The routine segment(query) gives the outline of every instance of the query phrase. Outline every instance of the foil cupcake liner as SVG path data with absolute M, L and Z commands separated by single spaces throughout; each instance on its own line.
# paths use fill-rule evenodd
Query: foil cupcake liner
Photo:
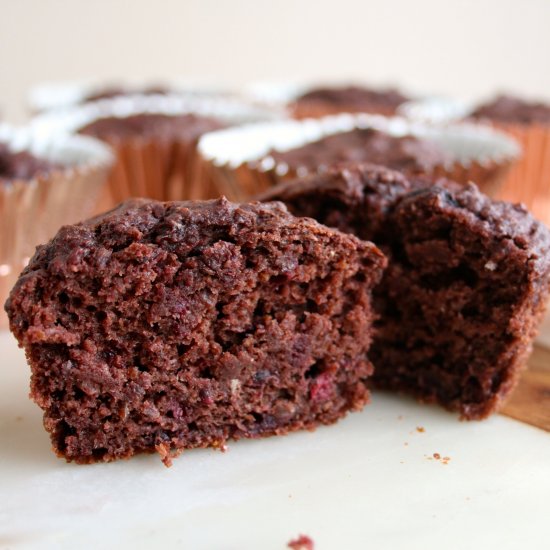
M 218 194 L 209 180 L 203 178 L 204 173 L 197 168 L 196 141 L 187 139 L 134 136 L 107 140 L 116 154 L 115 166 L 108 180 L 106 191 L 98 206 L 98 212 L 107 209 L 130 197 L 144 197 L 162 200 L 182 200 L 215 198 Z M 270 109 L 249 105 L 239 100 L 163 95 L 127 96 L 93 102 L 71 109 L 59 110 L 39 116 L 31 123 L 38 132 L 48 135 L 70 134 L 99 119 L 107 117 L 123 117 L 142 114 L 182 115 L 191 114 L 213 117 L 230 126 L 252 122 L 276 119 L 278 115 Z
M 202 165 L 200 169 L 204 172 L 220 194 L 224 194 L 232 200 L 242 201 L 261 193 L 280 182 L 302 176 L 306 174 L 275 163 L 268 155 L 270 150 L 285 151 L 319 140 L 326 136 L 361 128 L 373 128 L 397 136 L 409 135 L 434 142 L 449 155 L 452 160 L 449 164 L 436 166 L 428 175 L 434 178 L 444 176 L 464 184 L 474 180 L 486 194 L 495 195 L 519 153 L 519 148 L 515 141 L 500 132 L 476 124 L 458 124 L 441 127 L 412 122 L 400 117 L 387 118 L 382 116 L 362 114 L 356 115 L 344 114 L 335 116 L 299 121 L 280 121 L 218 131 L 207 134 L 200 139 L 198 149 Z
M 508 201 L 524 203 L 537 218 L 550 226 L 550 125 L 537 125 L 507 124 L 483 120 L 483 124 L 506 133 L 517 141 L 522 149 L 522 155 L 514 165 L 507 175 L 497 194 L 497 198 Z M 411 102 L 402 106 L 400 113 L 414 121 L 424 121 L 437 124 L 445 124 L 454 123 L 458 120 L 467 120 L 475 108 L 474 104 L 443 98 L 434 98 L 421 101 Z
M 35 134 L 27 128 L 16 128 L 3 124 L 0 128 L 0 141 L 16 152 L 23 150 L 59 165 L 56 169 L 27 180 L 0 181 L 0 301 L 2 306 L 0 316 L 0 328 L 7 328 L 7 318 L 2 307 L 9 293 L 21 271 L 34 253 L 36 246 L 52 238 L 62 225 L 74 223 L 88 217 L 92 214 L 113 162 L 113 156 L 109 148 L 97 140 L 82 136 L 64 137 L 54 140 L 47 140 Z

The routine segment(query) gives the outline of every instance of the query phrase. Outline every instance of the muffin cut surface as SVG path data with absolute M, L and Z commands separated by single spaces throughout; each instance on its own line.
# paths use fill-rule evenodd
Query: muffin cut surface
M 426 401 L 436 401 L 450 409 L 460 411 L 464 418 L 482 418 L 494 411 L 513 388 L 529 352 L 548 297 L 550 278 L 550 234 L 543 224 L 535 221 L 522 206 L 493 201 L 482 195 L 473 184 L 465 187 L 443 180 L 434 185 L 424 180 L 411 180 L 396 172 L 370 165 L 334 168 L 327 173 L 276 187 L 264 196 L 264 200 L 282 200 L 295 215 L 309 216 L 325 224 L 373 241 L 388 255 L 389 265 L 382 282 L 375 292 L 378 331 L 369 354 L 375 368 L 374 383 L 380 387 L 412 393 Z
M 281 204 L 234 205 L 223 199 L 215 201 L 168 203 L 133 200 L 99 218 L 74 226 L 65 226 L 49 244 L 40 247 L 14 288 L 6 306 L 14 334 L 25 349 L 32 370 L 31 395 L 44 410 L 44 422 L 57 453 L 77 462 L 105 461 L 157 450 L 168 463 L 171 455 L 189 447 L 222 447 L 228 438 L 255 438 L 333 422 L 350 410 L 360 409 L 369 399 L 365 382 L 373 370 L 366 356 L 371 339 L 371 288 L 379 281 L 386 259 L 375 246 L 305 219 L 293 218 Z

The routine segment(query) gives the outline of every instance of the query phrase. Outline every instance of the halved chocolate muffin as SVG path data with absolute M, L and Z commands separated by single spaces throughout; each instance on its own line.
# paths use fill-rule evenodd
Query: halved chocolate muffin
M 472 184 L 465 187 L 446 180 L 433 184 L 421 179 L 409 179 L 399 173 L 371 165 L 330 169 L 327 173 L 280 185 L 264 195 L 261 200 L 282 200 L 295 215 L 312 217 L 322 223 L 376 243 L 390 259 L 381 285 L 375 291 L 375 308 L 379 316 L 375 339 L 369 355 L 375 367 L 374 383 L 379 387 L 411 393 L 426 401 L 437 402 L 469 419 L 482 418 L 496 410 L 513 388 L 526 361 L 550 292 L 550 232 L 521 206 L 490 200 Z
M 107 461 L 156 450 L 168 464 L 172 455 L 192 447 L 222 447 L 228 439 L 255 438 L 331 423 L 368 402 L 367 381 L 373 370 L 367 354 L 372 338 L 371 290 L 379 281 L 387 260 L 375 246 L 307 219 L 293 217 L 282 204 L 234 204 L 221 200 L 200 202 L 130 201 L 105 215 L 77 225 L 64 227 L 49 244 L 40 247 L 19 279 L 6 305 L 12 331 L 25 351 L 32 370 L 31 396 L 44 410 L 44 422 L 58 454 L 77 462 Z

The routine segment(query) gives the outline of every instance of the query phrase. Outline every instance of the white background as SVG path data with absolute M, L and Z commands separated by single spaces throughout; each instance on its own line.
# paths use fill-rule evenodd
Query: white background
M 29 86 L 45 80 L 92 78 L 196 77 L 236 84 L 258 79 L 335 78 L 361 78 L 376 83 L 398 82 L 415 91 L 449 93 L 464 97 L 486 96 L 499 88 L 550 99 L 550 0 L 380 0 L 372 1 L 350 0 L 160 0 L 0 0 L 0 111 L 7 120 L 21 121 L 26 113 L 24 95 Z

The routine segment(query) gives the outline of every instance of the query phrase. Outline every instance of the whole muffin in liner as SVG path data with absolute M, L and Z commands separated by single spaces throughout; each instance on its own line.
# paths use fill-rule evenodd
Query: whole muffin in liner
M 504 132 L 514 138 L 521 146 L 522 154 L 508 174 L 498 194 L 498 198 L 509 201 L 524 203 L 536 217 L 550 226 L 550 117 L 538 121 L 535 116 L 517 120 L 500 116 L 498 112 L 493 112 L 492 106 L 506 108 L 508 103 L 512 109 L 516 102 L 528 109 L 545 108 L 550 114 L 550 105 L 520 100 L 508 97 L 499 97 L 494 103 L 483 106 L 451 99 L 437 98 L 411 102 L 402 106 L 400 113 L 414 120 L 445 124 L 454 123 L 460 120 L 473 120 Z
M 116 163 L 108 181 L 106 192 L 98 209 L 103 210 L 109 208 L 130 197 L 145 197 L 160 200 L 180 200 L 213 198 L 218 195 L 209 180 L 204 180 L 196 165 L 196 147 L 198 139 L 204 132 L 248 122 L 275 118 L 275 114 L 268 109 L 251 106 L 237 100 L 213 98 L 196 98 L 168 95 L 153 95 L 149 96 L 128 96 L 96 101 L 75 108 L 55 111 L 37 117 L 32 124 L 42 133 L 50 135 L 85 132 L 101 139 L 110 145 L 116 153 Z
M 12 286 L 34 252 L 36 246 L 50 239 L 62 225 L 74 223 L 89 216 L 94 209 L 114 160 L 111 150 L 98 140 L 82 136 L 60 136 L 53 140 L 37 134 L 29 128 L 15 128 L 6 124 L 0 124 L 0 144 L 2 148 L 3 162 L 0 166 L 0 300 L 3 305 Z M 16 170 L 8 170 L 6 165 L 14 158 L 19 159 L 21 166 Z M 2 307 L 0 318 L 0 327 L 5 328 L 8 322 Z
M 425 143 L 427 150 L 430 144 L 441 153 L 443 160 L 423 166 L 419 173 L 436 178 L 445 176 L 464 184 L 474 180 L 486 194 L 494 195 L 519 152 L 518 146 L 512 139 L 494 130 L 474 124 L 455 124 L 444 128 L 411 122 L 399 117 L 388 118 L 380 116 L 363 114 L 355 115 L 344 114 L 335 116 L 297 121 L 280 121 L 218 131 L 203 136 L 199 142 L 198 150 L 202 160 L 202 169 L 215 184 L 219 193 L 224 194 L 234 200 L 244 200 L 264 191 L 280 182 L 306 175 L 309 170 L 302 167 L 291 167 L 275 160 L 273 152 L 287 152 L 330 136 L 341 134 L 359 129 L 371 129 L 398 138 L 411 136 Z M 324 170 L 328 166 L 320 164 L 316 170 Z M 375 162 L 367 158 L 362 158 L 361 162 Z
M 311 118 L 316 118 L 343 113 L 364 113 L 394 116 L 399 106 L 412 99 L 398 89 L 391 87 L 383 87 L 357 83 L 322 83 L 316 84 L 278 83 L 258 82 L 248 86 L 245 91 L 245 95 L 253 101 L 279 109 L 285 109 L 288 116 L 298 119 Z

